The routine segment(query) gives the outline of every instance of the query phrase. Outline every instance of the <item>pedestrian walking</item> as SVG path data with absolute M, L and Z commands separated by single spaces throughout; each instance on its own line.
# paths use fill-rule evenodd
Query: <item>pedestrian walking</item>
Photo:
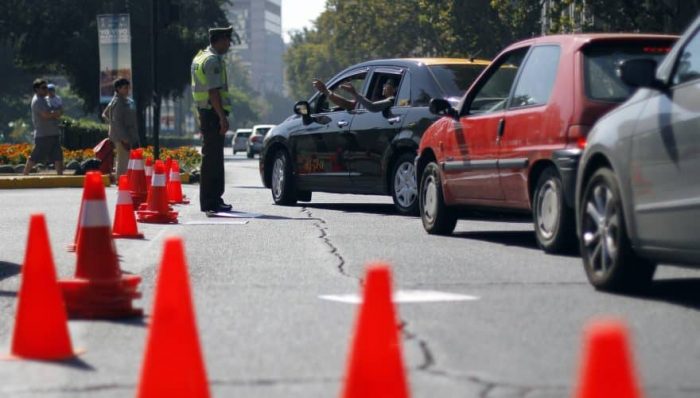
M 116 179 L 127 172 L 130 149 L 134 146 L 138 146 L 138 139 L 135 107 L 133 101 L 129 98 L 130 82 L 127 78 L 118 78 L 113 82 L 114 90 L 114 96 L 103 112 L 102 116 L 109 124 L 108 136 L 117 152 Z
M 33 83 L 33 87 L 34 95 L 31 102 L 32 121 L 34 126 L 34 147 L 25 165 L 23 174 L 28 175 L 32 168 L 39 162 L 54 163 L 57 174 L 62 176 L 63 172 L 63 155 L 60 143 L 60 134 L 59 119 L 62 114 L 62 109 L 53 109 L 50 105 L 47 98 L 48 94 L 48 85 L 46 81 L 42 79 L 36 79 Z
M 200 50 L 194 58 L 191 67 L 192 89 L 193 97 L 197 107 L 201 133 L 203 138 L 200 186 L 200 208 L 202 212 L 212 213 L 231 210 L 232 206 L 223 202 L 224 187 L 224 169 L 223 152 L 225 135 L 229 128 L 229 123 L 227 118 L 231 111 L 231 101 L 228 90 L 228 85 L 224 55 L 230 48 L 233 32 L 233 27 L 209 29 L 209 37 L 210 45 L 206 49 Z

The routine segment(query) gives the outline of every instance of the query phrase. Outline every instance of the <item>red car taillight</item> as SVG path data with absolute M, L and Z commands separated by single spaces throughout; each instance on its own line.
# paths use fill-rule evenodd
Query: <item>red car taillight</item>
M 251 142 L 256 143 L 260 141 L 261 137 L 256 135 L 251 138 Z
M 576 147 L 580 149 L 585 149 L 587 141 L 587 136 L 592 126 L 584 125 L 573 125 L 569 127 L 568 133 L 567 140 L 569 144 L 575 143 Z

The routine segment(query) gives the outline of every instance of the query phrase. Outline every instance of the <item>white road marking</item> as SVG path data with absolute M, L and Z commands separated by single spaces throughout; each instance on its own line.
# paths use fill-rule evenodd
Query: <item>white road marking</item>
M 424 290 L 400 290 L 393 293 L 393 302 L 398 303 L 411 303 L 434 302 L 457 301 L 470 301 L 481 299 L 477 296 L 457 294 L 444 292 Z M 361 297 L 356 294 L 346 294 L 344 295 L 322 295 L 318 296 L 320 299 L 351 304 L 357 304 L 361 303 Z
M 262 214 L 254 213 L 238 212 L 233 211 L 229 212 L 219 212 L 213 214 L 207 217 L 235 218 L 258 218 L 263 216 Z

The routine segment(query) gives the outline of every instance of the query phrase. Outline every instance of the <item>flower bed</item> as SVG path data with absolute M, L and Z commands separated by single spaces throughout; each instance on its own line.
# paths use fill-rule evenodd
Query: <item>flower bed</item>
M 160 159 L 165 160 L 169 157 L 174 160 L 178 161 L 180 168 L 183 172 L 191 172 L 199 168 L 201 164 L 201 155 L 195 148 L 189 147 L 182 147 L 178 148 L 164 148 L 160 149 Z M 31 152 L 32 145 L 24 143 L 22 144 L 0 144 L 0 165 L 21 165 L 25 164 Z M 78 162 L 93 158 L 95 154 L 92 149 L 72 150 L 63 149 L 64 165 L 74 160 Z M 153 157 L 153 146 L 144 148 L 144 157 Z

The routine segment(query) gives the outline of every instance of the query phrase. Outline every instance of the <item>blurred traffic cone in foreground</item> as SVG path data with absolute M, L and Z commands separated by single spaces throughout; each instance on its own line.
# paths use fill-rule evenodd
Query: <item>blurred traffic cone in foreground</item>
M 180 398 L 198 398 L 210 396 L 205 367 L 200 347 L 183 244 L 181 238 L 173 237 L 165 240 L 163 255 L 158 273 L 152 316 L 147 339 L 137 396 L 141 398 L 159 397 Z
M 144 167 L 143 154 L 143 149 L 139 148 L 131 151 L 131 156 L 129 164 L 132 165 L 131 171 L 127 174 L 130 186 L 129 187 L 130 193 L 134 206 L 137 207 L 146 200 L 148 192 Z
M 144 239 L 144 235 L 138 231 L 135 217 L 133 203 L 129 191 L 129 185 L 128 178 L 125 174 L 119 177 L 118 191 L 118 195 L 112 232 L 112 237 L 117 238 Z
M 148 194 L 148 198 L 147 203 L 142 204 L 137 212 L 137 219 L 139 222 L 158 223 L 178 223 L 178 213 L 172 210 L 168 203 L 168 196 L 165 179 L 165 167 L 161 161 L 157 160 L 154 167 L 154 173 L 151 188 Z
M 132 300 L 140 297 L 140 293 L 136 291 L 141 279 L 138 275 L 123 275 L 119 266 L 115 246 L 112 238 L 104 188 L 100 172 L 88 172 L 86 178 L 83 207 L 81 214 L 77 248 L 77 260 L 75 278 L 60 280 L 59 285 L 62 290 L 68 313 L 71 318 L 117 318 L 141 316 L 143 311 L 132 307 Z
M 22 271 L 21 285 L 18 296 L 18 304 L 11 349 L 11 356 L 29 359 L 46 360 L 60 360 L 72 358 L 77 354 L 73 350 L 68 330 L 67 315 L 62 296 L 56 281 L 56 274 L 44 214 L 35 214 L 31 216 L 28 240 Z
M 586 328 L 583 352 L 583 362 L 581 366 L 578 386 L 574 396 L 578 398 L 638 398 L 642 396 L 636 379 L 631 355 L 628 345 L 628 334 L 624 325 L 620 321 L 610 320 L 594 322 Z
M 147 157 L 145 161 L 145 173 L 147 192 L 150 191 L 151 183 L 152 183 L 153 167 L 153 161 L 151 157 Z
M 178 162 L 175 160 L 171 162 L 170 177 L 167 187 L 168 197 L 169 203 L 176 204 L 188 204 L 191 202 L 182 194 L 182 188 Z
M 367 269 L 363 300 L 360 306 L 355 328 L 355 333 L 349 358 L 342 398 L 357 398 L 376 397 L 399 398 L 410 397 L 404 370 L 396 316 L 391 298 L 392 294 L 390 268 L 385 264 L 378 263 L 369 265 Z

